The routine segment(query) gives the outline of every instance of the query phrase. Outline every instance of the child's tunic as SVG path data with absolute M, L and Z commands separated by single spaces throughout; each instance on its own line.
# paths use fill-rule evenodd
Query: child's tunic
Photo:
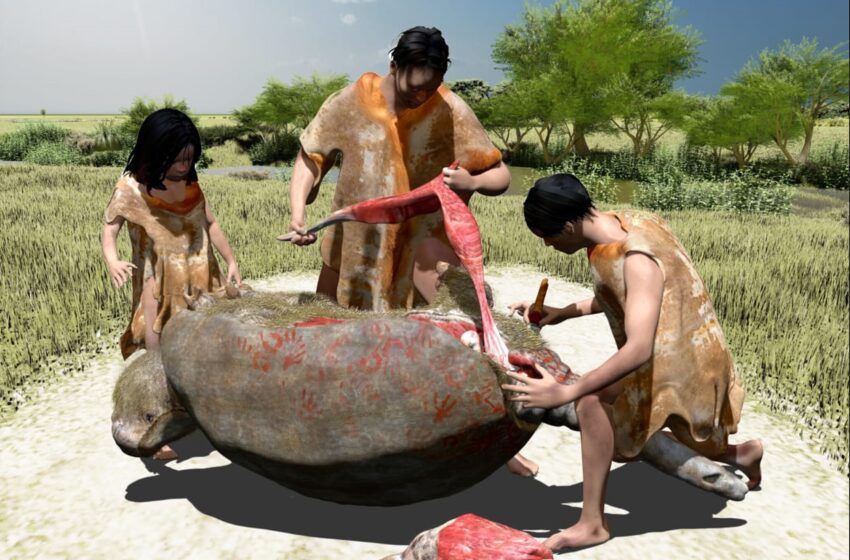
M 472 173 L 482 172 L 499 163 L 501 155 L 469 107 L 442 84 L 433 96 L 420 107 L 393 114 L 380 91 L 381 77 L 373 73 L 366 73 L 356 82 L 329 97 L 301 136 L 302 148 L 321 170 L 314 189 L 333 164 L 338 153 L 342 153 L 343 161 L 332 206 L 334 210 L 369 199 L 407 192 L 431 180 L 456 159 Z M 340 273 L 336 299 L 344 306 L 378 311 L 393 308 L 410 308 L 414 300 L 413 271 L 415 250 L 420 240 L 435 236 L 448 245 L 440 211 L 429 215 L 415 217 L 401 224 L 385 224 L 375 225 L 350 222 L 334 226 L 327 231 L 321 243 L 321 252 L 324 263 Z
M 169 203 L 148 195 L 145 187 L 127 173 L 117 182 L 105 213 L 105 222 L 110 223 L 119 217 L 126 220 L 132 248 L 132 262 L 136 267 L 132 273 L 133 298 L 130 322 L 120 341 L 122 355 L 126 358 L 144 345 L 145 321 L 141 300 L 144 282 L 151 278 L 155 280 L 154 295 L 157 301 L 157 312 L 152 331 L 159 333 L 172 314 L 186 307 L 183 295 L 190 290 L 200 289 L 209 293 L 225 285 L 209 239 L 209 223 L 206 217 L 204 196 L 197 182 L 187 184 L 184 202 Z
M 726 448 L 728 434 L 736 432 L 745 393 L 735 370 L 733 360 L 703 281 L 696 271 L 686 251 L 663 220 L 652 214 L 627 211 L 611 213 L 627 233 L 625 240 L 596 246 L 588 252 L 596 297 L 610 324 L 618 347 L 625 345 L 624 312 L 626 293 L 623 263 L 628 252 L 638 252 L 650 256 L 661 268 L 664 279 L 664 290 L 652 358 L 643 366 L 623 378 L 624 391 L 614 403 L 615 449 L 620 456 L 630 458 L 638 454 L 649 437 L 666 425 L 682 443 L 707 456 L 717 455 Z

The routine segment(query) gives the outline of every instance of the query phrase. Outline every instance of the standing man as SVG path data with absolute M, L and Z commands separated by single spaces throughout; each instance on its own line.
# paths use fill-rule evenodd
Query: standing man
M 630 211 L 598 213 L 584 186 L 574 175 L 560 174 L 538 180 L 528 194 L 523 208 L 527 227 L 549 247 L 569 255 L 586 248 L 594 284 L 594 297 L 562 308 L 545 307 L 540 325 L 555 324 L 570 318 L 605 312 L 619 350 L 601 366 L 585 374 L 573 385 L 560 385 L 544 367 L 536 366 L 542 378 L 534 379 L 507 372 L 528 385 L 502 385 L 505 390 L 521 393 L 513 398 L 526 406 L 549 408 L 575 401 L 580 426 L 583 473 L 583 509 L 578 523 L 550 537 L 545 544 L 552 550 L 598 544 L 611 538 L 603 510 L 607 479 L 613 458 L 627 459 L 636 457 L 651 435 L 668 426 L 676 439 L 704 456 L 739 467 L 747 477 L 750 489 L 760 485 L 763 448 L 759 439 L 736 445 L 728 444 L 728 435 L 736 432 L 745 394 L 705 286 L 685 250 L 664 221 L 651 214 Z M 530 302 L 517 302 L 508 307 L 528 317 Z
M 301 246 L 315 242 L 315 235 L 305 233 L 305 206 L 315 200 L 321 180 L 340 154 L 344 157 L 331 210 L 374 198 L 407 192 L 443 172 L 446 184 L 467 202 L 476 191 L 491 196 L 502 194 L 510 184 L 510 172 L 501 161 L 501 154 L 466 103 L 441 83 L 450 61 L 449 50 L 438 28 L 415 27 L 402 33 L 396 47 L 391 50 L 389 72 L 383 77 L 367 72 L 354 83 L 328 98 L 301 136 L 302 148 L 295 161 L 290 192 L 291 216 L 290 231 L 295 233 L 293 242 Z M 448 244 L 440 212 L 395 224 L 374 225 L 357 223 L 338 224 L 328 231 L 321 242 L 322 268 L 316 292 L 330 296 L 344 306 L 372 310 L 412 307 L 418 298 L 430 303 L 436 292 L 436 263 L 441 260 L 456 265 L 460 262 Z M 461 167 L 453 171 L 444 167 L 457 159 Z
M 343 160 L 331 211 L 373 198 L 408 192 L 443 172 L 445 183 L 467 203 L 475 192 L 494 197 L 506 191 L 510 183 L 510 174 L 498 151 L 468 105 L 442 83 L 449 64 L 449 49 L 439 29 L 418 26 L 404 31 L 390 54 L 389 72 L 382 77 L 370 72 L 328 99 L 301 135 L 301 147 L 293 171 L 290 192 L 292 242 L 298 245 L 310 245 L 317 237 L 305 231 L 305 206 L 315 200 L 321 180 L 341 153 Z M 461 264 L 447 239 L 440 211 L 395 224 L 365 224 L 353 222 L 334 225 L 325 235 L 321 244 L 322 265 L 316 292 L 327 295 L 344 306 L 376 311 L 412 307 L 418 302 L 430 303 L 436 294 L 438 282 L 437 263 Z M 518 454 L 507 465 L 511 472 L 524 476 L 534 476 L 538 465 Z M 461 167 L 453 171 L 444 166 L 458 159 Z

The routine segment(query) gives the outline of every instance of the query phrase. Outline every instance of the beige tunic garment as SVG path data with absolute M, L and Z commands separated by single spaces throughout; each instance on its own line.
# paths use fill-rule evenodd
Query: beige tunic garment
M 144 345 L 145 322 L 141 301 L 143 282 L 152 277 L 155 281 L 154 295 L 158 302 L 153 331 L 159 334 L 170 317 L 177 311 L 186 307 L 183 295 L 189 289 L 200 289 L 206 292 L 213 292 L 224 284 L 209 238 L 209 223 L 206 217 L 204 196 L 197 182 L 187 184 L 184 202 L 168 203 L 148 195 L 144 186 L 127 174 L 117 182 L 105 213 L 105 223 L 111 223 L 119 217 L 126 220 L 132 248 L 132 262 L 135 266 L 132 277 L 133 296 L 130 322 L 120 342 L 122 353 L 125 358 Z
M 349 86 L 328 98 L 300 138 L 303 149 L 319 167 L 323 176 L 332 165 L 338 152 L 343 158 L 332 210 L 370 199 L 407 192 L 431 180 L 456 159 L 472 173 L 481 172 L 497 164 L 502 157 L 468 106 L 443 85 L 423 106 L 394 114 L 388 110 L 386 102 L 380 91 L 381 77 L 373 73 L 366 73 Z M 374 310 L 411 307 L 415 298 L 412 277 L 415 251 L 419 242 L 428 237 L 437 237 L 447 244 L 441 214 L 437 212 L 429 215 L 417 217 L 400 224 L 371 225 L 351 222 L 337 225 L 327 231 L 321 245 L 323 262 L 341 274 L 336 298 L 343 306 Z
M 669 426 L 680 441 L 704 455 L 713 456 L 725 450 L 728 435 L 737 431 L 744 394 L 733 360 L 704 284 L 683 247 L 663 220 L 652 214 L 628 211 L 611 213 L 627 233 L 625 240 L 596 246 L 589 253 L 595 296 L 606 315 L 618 347 L 625 345 L 624 314 L 626 291 L 623 268 L 626 255 L 631 251 L 649 255 L 661 268 L 664 279 L 664 290 L 652 358 L 644 365 L 624 378 L 624 391 L 614 403 L 615 447 L 620 456 L 630 458 L 638 454 L 649 437 L 664 426 Z

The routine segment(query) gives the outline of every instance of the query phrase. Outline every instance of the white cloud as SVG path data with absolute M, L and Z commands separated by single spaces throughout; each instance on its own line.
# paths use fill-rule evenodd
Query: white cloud
M 345 14 L 341 16 L 341 20 L 343 24 L 348 25 L 353 25 L 357 22 L 357 18 L 355 15 L 351 14 Z
M 301 17 L 293 15 L 294 16 L 290 16 L 290 22 L 295 25 L 299 25 L 299 24 L 303 23 L 303 19 Z

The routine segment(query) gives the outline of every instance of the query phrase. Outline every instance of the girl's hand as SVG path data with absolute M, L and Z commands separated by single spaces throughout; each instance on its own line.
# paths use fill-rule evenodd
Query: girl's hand
M 121 288 L 129 278 L 131 274 L 131 269 L 137 269 L 136 265 L 126 261 L 115 260 L 113 261 L 107 261 L 108 271 L 113 284 L 117 288 Z
M 227 263 L 228 269 L 227 278 L 227 282 L 235 284 L 238 287 L 240 287 L 242 282 L 241 276 L 238 265 L 235 260 Z
M 560 314 L 561 309 L 544 305 L 542 311 L 541 318 L 537 326 L 554 325 L 564 321 Z M 522 301 L 513 303 L 508 306 L 509 316 L 518 312 L 526 323 L 530 323 L 529 313 L 533 302 L 529 301 Z
M 563 405 L 576 399 L 572 391 L 572 386 L 560 384 L 547 369 L 536 362 L 532 362 L 534 369 L 541 375 L 541 379 L 534 379 L 520 373 L 509 371 L 505 372 L 508 376 L 526 385 L 503 384 L 501 389 L 519 394 L 510 398 L 511 401 L 522 402 L 525 408 L 544 408 L 548 409 Z

